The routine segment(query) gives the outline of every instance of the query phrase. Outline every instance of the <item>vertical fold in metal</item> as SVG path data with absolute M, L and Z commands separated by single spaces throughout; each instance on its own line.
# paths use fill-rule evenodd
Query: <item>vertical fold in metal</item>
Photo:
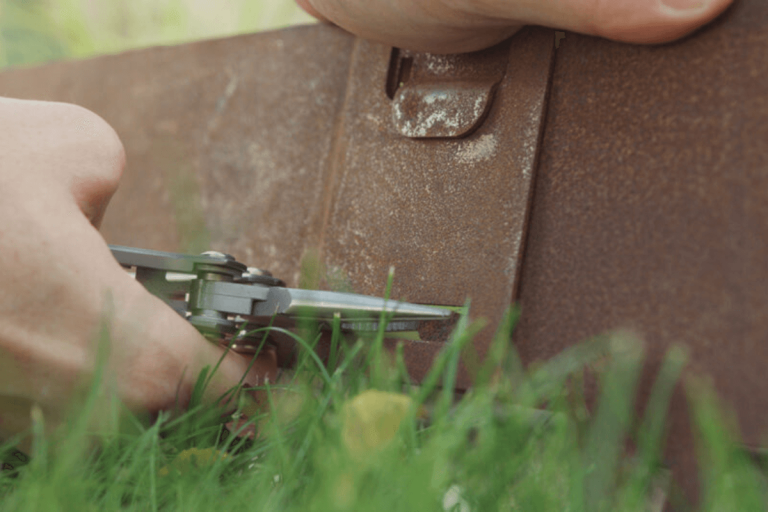
M 509 306 L 517 286 L 540 137 L 543 124 L 554 49 L 554 32 L 546 29 L 527 28 L 510 40 L 506 57 L 499 65 L 506 68 L 484 120 L 468 137 L 416 139 L 405 136 L 392 119 L 393 101 L 386 92 L 392 49 L 362 40 L 354 48 L 342 119 L 335 173 L 338 179 L 323 234 L 323 260 L 332 273 L 345 279 L 356 292 L 371 294 L 382 294 L 390 265 L 396 269 L 393 297 L 419 303 L 461 305 L 471 299 L 473 318 L 485 318 L 489 324 L 474 345 L 481 354 L 486 350 L 494 331 Z M 412 344 L 407 347 L 407 363 L 415 378 L 422 376 L 442 342 Z M 472 58 L 460 60 L 431 55 L 427 61 L 434 68 L 454 72 L 451 66 L 462 65 L 471 70 Z M 446 80 L 444 89 L 465 88 L 473 76 L 464 72 Z M 463 372 L 459 387 L 468 386 L 471 377 Z M 409 86 L 416 87 L 415 81 L 413 72 Z
M 667 45 L 648 47 L 618 43 L 569 33 L 558 50 L 520 291 L 522 317 L 514 338 L 524 363 L 547 359 L 570 346 L 614 329 L 631 329 L 644 340 L 649 363 L 640 393 L 643 403 L 667 351 L 678 342 L 690 349 L 690 366 L 697 374 L 710 376 L 719 396 L 738 413 L 738 424 L 745 442 L 756 448 L 765 442 L 768 425 L 766 362 L 768 358 L 768 80 L 768 32 L 762 29 L 768 22 L 768 3 L 763 0 L 740 0 L 718 19 L 689 37 Z M 677 391 L 670 406 L 666 461 L 671 465 L 675 477 L 694 496 L 696 471 L 694 435 L 684 393 Z

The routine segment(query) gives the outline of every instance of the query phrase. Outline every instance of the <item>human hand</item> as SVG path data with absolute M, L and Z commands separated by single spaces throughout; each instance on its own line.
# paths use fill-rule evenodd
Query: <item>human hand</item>
M 6 435 L 20 432 L 29 424 L 30 404 L 40 405 L 47 426 L 54 427 L 62 421 L 73 398 L 94 370 L 100 332 L 108 333 L 110 341 L 104 392 L 118 397 L 132 410 L 155 412 L 186 405 L 200 370 L 207 365 L 214 367 L 224 352 L 205 339 L 188 323 L 136 282 L 118 265 L 97 229 L 106 207 L 117 186 L 124 166 L 124 150 L 116 134 L 106 122 L 87 110 L 72 105 L 0 98 L 0 319 L 0 432 Z M 238 384 L 249 362 L 231 353 L 225 357 L 207 392 L 213 401 Z M 245 381 L 251 385 L 262 384 L 267 369 L 275 366 L 274 354 L 259 359 Z
M 507 38 L 525 25 L 539 25 L 604 37 L 613 40 L 634 43 L 663 43 L 682 37 L 715 18 L 731 4 L 734 0 L 297 0 L 298 4 L 308 12 L 322 20 L 330 21 L 359 36 L 402 48 L 435 53 L 458 53 L 478 50 L 495 44 Z

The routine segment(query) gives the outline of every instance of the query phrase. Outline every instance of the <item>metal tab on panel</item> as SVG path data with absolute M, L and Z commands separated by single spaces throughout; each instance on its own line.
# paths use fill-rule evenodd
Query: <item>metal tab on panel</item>
M 504 76 L 509 55 L 509 42 L 505 42 L 490 49 L 469 54 L 449 55 L 437 55 L 425 53 L 415 53 L 397 49 L 392 50 L 388 75 L 386 82 L 387 94 L 392 100 L 392 121 L 398 133 L 409 138 L 458 138 L 468 136 L 481 125 L 491 106 L 496 88 Z

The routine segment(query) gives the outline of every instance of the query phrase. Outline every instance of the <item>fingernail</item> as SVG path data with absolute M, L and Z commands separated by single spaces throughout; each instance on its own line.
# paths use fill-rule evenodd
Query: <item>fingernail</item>
M 663 5 L 670 8 L 677 10 L 700 10 L 705 8 L 708 4 L 710 0 L 662 0 Z

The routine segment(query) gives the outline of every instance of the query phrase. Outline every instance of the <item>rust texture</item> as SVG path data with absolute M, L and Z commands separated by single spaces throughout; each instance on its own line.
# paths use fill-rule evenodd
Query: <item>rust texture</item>
M 102 232 L 110 243 L 162 250 L 201 251 L 209 247 L 238 256 L 238 260 L 267 269 L 295 286 L 298 281 L 299 263 L 305 250 L 309 226 L 324 206 L 324 189 L 337 117 L 344 97 L 353 38 L 340 31 L 320 26 L 314 29 L 299 29 L 139 51 L 78 62 L 58 63 L 38 68 L 6 72 L 0 75 L 0 94 L 13 97 L 66 101 L 80 104 L 98 113 L 114 126 L 126 146 L 128 163 L 119 189 L 104 220 Z
M 646 342 L 650 361 L 643 390 L 646 394 L 662 356 L 674 342 L 691 348 L 691 371 L 710 375 L 723 402 L 736 409 L 745 442 L 759 446 L 768 426 L 766 363 L 768 357 L 768 63 L 767 3 L 763 0 L 742 0 L 711 25 L 678 43 L 655 47 L 637 47 L 568 33 L 558 51 L 520 289 L 522 317 L 515 339 L 525 361 L 543 360 L 588 337 L 623 327 L 637 331 Z M 686 400 L 681 389 L 672 401 L 667 457 L 684 487 L 694 495 L 696 470 Z
M 357 290 L 381 295 L 390 265 L 396 268 L 393 296 L 418 303 L 460 305 L 470 297 L 474 316 L 488 318 L 490 325 L 477 339 L 474 345 L 482 354 L 513 296 L 518 277 L 539 140 L 553 56 L 554 37 L 552 30 L 528 29 L 515 36 L 505 51 L 504 59 L 498 59 L 498 47 L 488 51 L 500 69 L 506 69 L 484 122 L 468 137 L 457 139 L 411 139 L 396 131 L 390 120 L 392 106 L 386 88 L 391 49 L 359 40 L 352 54 L 350 76 L 329 185 L 327 215 L 312 231 L 321 234 L 322 254 L 328 267 L 349 278 Z M 405 352 L 415 377 L 422 375 L 441 343 L 407 345 Z M 454 60 L 433 56 L 427 62 L 459 77 L 473 71 L 472 59 Z M 414 62 L 410 85 L 418 84 L 418 61 Z M 466 374 L 461 374 L 460 388 L 470 384 Z M 478 66 L 476 79 L 483 76 L 482 67 Z M 434 72 L 424 82 L 434 83 Z
M 400 89 L 393 101 L 392 118 L 397 130 L 401 135 L 412 138 L 453 138 L 465 136 L 475 130 L 483 120 L 491 105 L 493 97 L 493 88 L 484 84 L 460 83 L 456 84 L 423 84 Z
M 393 297 L 423 303 L 461 305 L 471 297 L 474 316 L 488 318 L 491 323 L 475 344 L 481 353 L 509 304 L 517 284 L 539 140 L 553 57 L 553 32 L 545 29 L 526 29 L 506 43 L 471 56 L 451 57 L 403 53 L 409 69 L 398 68 L 392 84 L 392 49 L 358 40 L 329 26 L 316 26 L 167 48 L 159 48 L 0 74 L 0 95 L 74 102 L 97 112 L 116 128 L 126 147 L 129 165 L 102 227 L 109 243 L 170 251 L 201 251 L 210 248 L 232 254 L 248 264 L 271 270 L 291 286 L 298 286 L 302 257 L 313 249 L 332 282 L 362 294 L 382 295 L 390 266 L 397 268 Z M 412 139 L 404 136 L 392 122 L 394 95 L 411 87 L 432 87 L 442 83 L 454 88 L 490 87 L 495 90 L 469 135 L 459 139 Z M 444 340 L 407 344 L 408 365 L 416 379 L 424 375 Z M 459 385 L 466 387 L 470 380 L 463 373 Z
M 478 128 L 487 114 L 492 103 L 496 87 L 505 75 L 509 58 L 511 39 L 485 51 L 458 55 L 438 55 L 393 49 L 387 80 L 388 94 L 392 99 L 392 120 L 398 132 L 404 136 L 414 138 L 454 138 L 466 136 Z

